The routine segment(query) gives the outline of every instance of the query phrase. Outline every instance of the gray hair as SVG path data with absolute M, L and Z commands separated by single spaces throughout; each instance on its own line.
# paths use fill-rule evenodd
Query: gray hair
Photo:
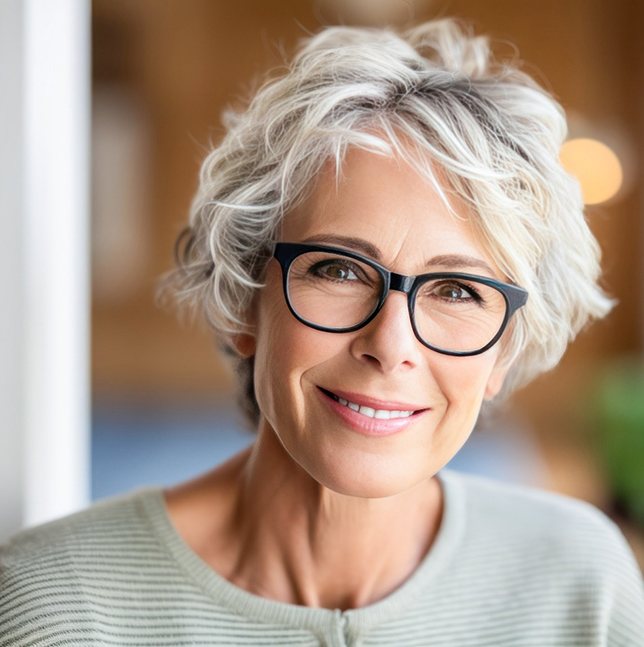
M 469 205 L 475 226 L 489 254 L 508 279 L 527 289 L 531 298 L 517 314 L 503 340 L 502 359 L 512 364 L 504 387 L 506 393 L 556 365 L 567 346 L 589 319 L 605 316 L 613 304 L 598 286 L 600 251 L 585 221 L 579 184 L 559 165 L 559 150 L 567 132 L 563 110 L 552 97 L 512 63 L 493 60 L 486 38 L 476 37 L 452 19 L 429 22 L 399 35 L 388 29 L 329 27 L 304 42 L 285 73 L 264 83 L 244 112 L 224 114 L 226 137 L 204 160 L 188 226 L 178 241 L 178 268 L 166 276 L 161 290 L 194 313 L 201 313 L 229 351 L 231 335 L 249 331 L 245 318 L 261 280 L 283 217 L 306 196 L 323 164 L 333 161 L 339 174 L 347 148 L 356 146 L 383 155 L 402 155 L 448 199 L 436 177 L 436 166 L 451 192 Z M 252 359 L 237 358 L 243 408 L 254 423 L 260 414 L 254 397 Z

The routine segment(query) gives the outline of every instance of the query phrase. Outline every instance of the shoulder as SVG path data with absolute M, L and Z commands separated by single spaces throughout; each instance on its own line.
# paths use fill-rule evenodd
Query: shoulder
M 78 513 L 22 531 L 0 548 L 0 645 L 57 644 L 56 640 L 69 637 L 84 627 L 89 638 L 94 620 L 91 610 L 93 597 L 103 595 L 112 582 L 129 577 L 122 569 L 125 557 L 135 545 L 154 544 L 142 507 L 145 497 L 154 496 L 155 490 L 149 489 L 106 500 Z M 9 643 L 1 642 L 7 635 L 11 638 Z
M 484 537 L 502 538 L 511 543 L 529 542 L 532 549 L 547 552 L 565 552 L 572 549 L 579 556 L 585 552 L 592 554 L 599 550 L 606 551 L 605 558 L 614 555 L 617 559 L 630 551 L 620 530 L 603 512 L 589 503 L 578 499 L 532 487 L 502 482 L 484 477 L 448 471 L 446 478 L 454 490 L 458 491 L 462 511 L 471 527 L 476 527 Z
M 27 563 L 46 563 L 53 558 L 60 559 L 65 555 L 78 556 L 85 549 L 92 545 L 94 553 L 99 547 L 113 544 L 113 538 L 123 531 L 128 538 L 140 531 L 145 524 L 141 504 L 148 498 L 157 494 L 157 490 L 150 488 L 107 499 L 96 503 L 86 509 L 56 520 L 23 530 L 15 535 L 5 544 L 0 547 L 0 570 L 4 574 Z
M 595 626 L 598 635 L 602 633 L 615 638 L 615 645 L 633 645 L 638 643 L 618 639 L 620 632 L 627 632 L 628 636 L 644 635 L 644 592 L 641 573 L 630 547 L 618 527 L 601 511 L 587 502 L 535 488 L 504 483 L 485 478 L 447 471 L 445 482 L 463 518 L 464 528 L 459 556 L 455 569 L 468 578 L 475 573 L 511 605 L 523 597 L 529 598 L 531 608 L 547 611 L 555 608 L 566 617 L 586 617 L 586 627 Z
M 579 499 L 531 486 L 496 480 L 488 477 L 447 470 L 440 473 L 447 484 L 462 499 L 470 512 L 478 511 L 482 514 L 491 515 L 494 519 L 511 521 L 507 516 L 518 514 L 521 519 L 534 524 L 541 523 L 546 520 L 558 520 L 563 521 L 572 517 L 577 521 L 610 526 L 614 524 L 595 506 Z

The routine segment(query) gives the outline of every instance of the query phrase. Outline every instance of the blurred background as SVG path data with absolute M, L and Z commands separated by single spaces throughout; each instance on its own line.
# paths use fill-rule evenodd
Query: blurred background
M 219 115 L 226 106 L 241 106 L 264 72 L 282 64 L 302 37 L 328 24 L 404 26 L 431 18 L 454 15 L 470 23 L 478 33 L 489 35 L 501 56 L 519 52 L 524 68 L 556 96 L 570 116 L 570 137 L 561 158 L 582 183 L 590 225 L 603 248 L 606 290 L 620 302 L 610 317 L 583 332 L 558 367 L 516 395 L 505 409 L 484 420 L 451 466 L 501 479 L 535 485 L 590 501 L 612 516 L 623 529 L 644 566 L 644 189 L 640 178 L 644 133 L 644 3 L 623 0 L 243 0 L 233 3 L 214 0 L 94 0 L 91 4 L 91 361 L 91 461 L 89 470 L 92 500 L 151 484 L 167 485 L 199 474 L 253 440 L 235 406 L 234 382 L 209 333 L 203 327 L 182 325 L 173 314 L 156 307 L 154 295 L 157 278 L 172 267 L 173 243 L 185 220 L 202 158 L 223 134 Z

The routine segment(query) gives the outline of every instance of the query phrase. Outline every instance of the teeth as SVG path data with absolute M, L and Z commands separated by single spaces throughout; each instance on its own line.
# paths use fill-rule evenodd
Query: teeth
M 344 406 L 346 406 L 352 410 L 368 417 L 379 419 L 387 419 L 408 417 L 414 412 L 412 411 L 380 410 L 365 406 L 361 406 L 355 403 L 351 402 L 337 396 L 337 401 Z

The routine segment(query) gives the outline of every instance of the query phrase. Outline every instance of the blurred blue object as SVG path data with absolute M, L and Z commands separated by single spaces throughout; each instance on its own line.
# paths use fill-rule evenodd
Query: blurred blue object
M 92 416 L 92 499 L 96 500 L 146 485 L 171 485 L 191 478 L 213 467 L 251 443 L 255 437 L 252 433 L 243 430 L 243 421 L 230 402 L 215 402 L 208 404 L 172 404 L 153 402 L 124 402 L 104 401 L 94 406 Z

